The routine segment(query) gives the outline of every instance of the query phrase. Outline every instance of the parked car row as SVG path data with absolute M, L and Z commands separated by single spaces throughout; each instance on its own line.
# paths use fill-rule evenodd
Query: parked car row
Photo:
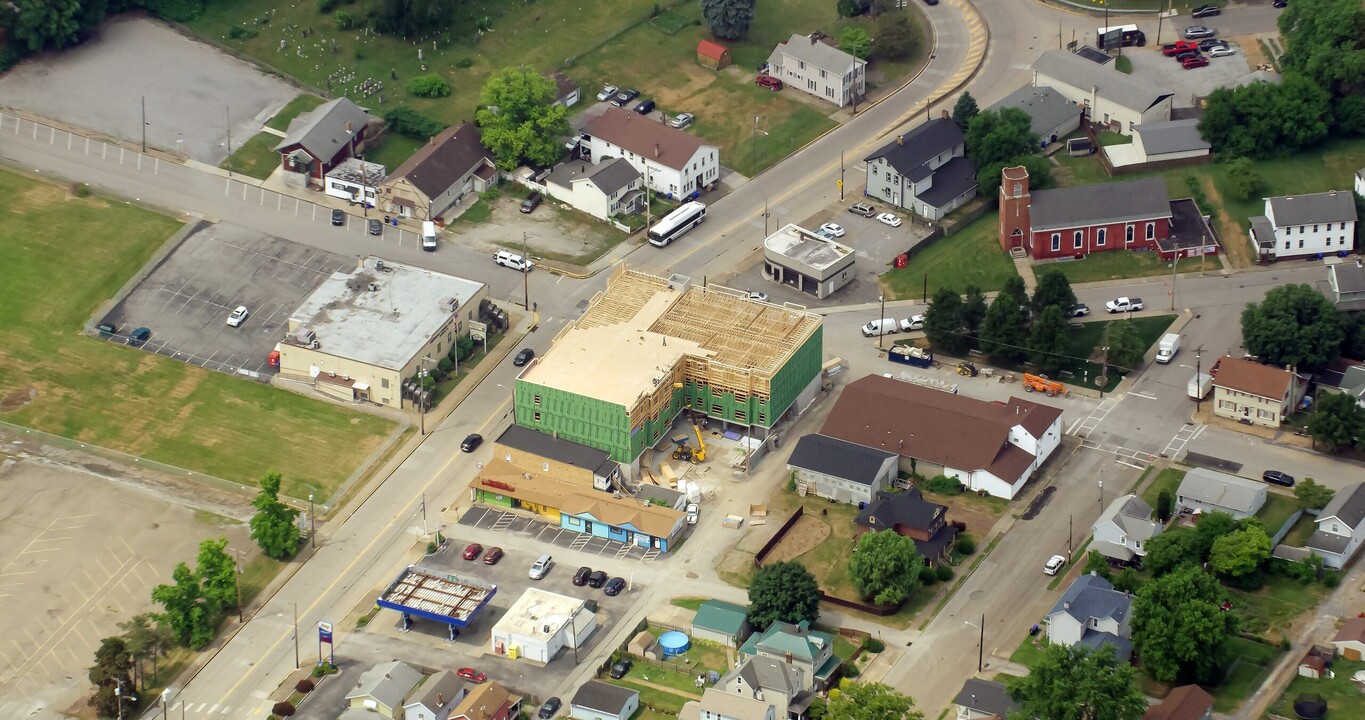
M 582 566 L 577 570 L 572 579 L 572 583 L 576 586 L 585 586 L 595 589 L 601 588 L 607 596 L 618 596 L 626 587 L 626 582 L 623 578 L 615 577 L 608 579 L 607 573 L 601 570 L 594 570 L 587 566 Z

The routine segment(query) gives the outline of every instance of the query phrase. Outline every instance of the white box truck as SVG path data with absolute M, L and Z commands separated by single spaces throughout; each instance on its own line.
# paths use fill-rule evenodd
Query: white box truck
M 422 227 L 422 249 L 426 251 L 434 251 L 437 246 L 437 229 L 435 223 L 430 221 L 424 221 Z
M 1156 358 L 1156 362 L 1163 364 L 1169 363 L 1179 350 L 1181 336 L 1177 333 L 1167 333 L 1162 336 L 1159 342 Z
M 898 321 L 892 318 L 883 318 L 870 321 L 861 328 L 862 334 L 866 337 L 870 337 L 886 335 L 896 333 L 899 329 Z
M 1198 373 L 1189 380 L 1187 388 L 1187 395 L 1194 400 L 1199 400 L 1203 398 L 1208 394 L 1212 387 L 1213 379 L 1212 375 L 1207 373 Z

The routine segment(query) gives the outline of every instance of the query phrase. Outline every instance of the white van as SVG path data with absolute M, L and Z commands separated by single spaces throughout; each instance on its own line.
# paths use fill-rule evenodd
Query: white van
M 897 320 L 890 318 L 880 318 L 882 319 L 870 321 L 861 328 L 862 334 L 866 337 L 870 337 L 893 334 L 897 332 L 899 328 Z
M 551 555 L 547 554 L 543 554 L 538 557 L 529 570 L 529 577 L 534 580 L 539 580 L 545 577 L 553 565 L 553 561 Z
M 499 265 L 528 273 L 534 266 L 530 260 L 521 256 L 505 250 L 499 250 L 495 256 L 495 262 Z
M 435 223 L 430 221 L 424 221 L 422 228 L 422 249 L 426 251 L 435 251 L 437 244 L 437 229 Z

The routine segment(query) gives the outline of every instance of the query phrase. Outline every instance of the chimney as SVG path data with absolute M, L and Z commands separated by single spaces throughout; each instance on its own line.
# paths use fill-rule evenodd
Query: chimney
M 362 256 L 357 256 L 357 271 L 361 271 L 365 269 L 365 258 Z
M 1063 603 L 1063 609 L 1069 611 L 1071 606 L 1071 602 L 1067 601 Z
M 353 129 L 352 122 L 348 121 L 345 124 L 345 129 L 348 134 L 352 133 Z
M 661 152 L 660 146 L 657 142 L 654 146 L 654 157 L 657 158 L 660 156 Z
M 438 708 L 443 707 L 444 703 L 444 698 L 443 693 L 438 693 L 436 700 L 436 704 Z
M 785 662 L 789 664 L 793 663 L 793 656 L 791 652 L 787 652 L 785 655 Z
M 941 118 L 946 120 L 950 119 L 950 115 L 948 111 L 949 110 L 943 109 L 945 110 L 941 110 Z
M 809 35 L 809 38 L 810 42 L 813 46 L 817 41 L 817 37 L 815 33 L 813 33 Z
M 902 135 L 898 135 L 897 140 L 897 144 L 903 146 L 904 142 L 904 136 Z

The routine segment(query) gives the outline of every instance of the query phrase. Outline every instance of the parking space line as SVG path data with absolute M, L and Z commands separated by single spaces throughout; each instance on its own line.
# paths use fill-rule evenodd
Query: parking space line
M 46 642 L 40 645 L 35 653 L 42 652 L 31 656 L 20 669 L 24 671 L 17 679 L 22 680 L 28 677 L 42 660 L 78 626 L 78 622 L 73 624 L 71 619 L 79 617 L 83 618 L 88 611 L 91 601 L 96 596 L 101 595 L 109 584 L 108 580 L 93 590 L 91 597 L 84 602 L 58 627 L 58 631 Z M 123 571 L 131 560 L 115 573 L 116 576 Z M 32 663 L 35 657 L 39 659 L 37 663 Z
M 81 520 L 96 517 L 94 514 L 83 514 L 85 515 L 68 516 L 64 516 L 56 518 L 49 524 L 48 529 L 54 529 L 52 526 L 59 522 L 62 522 L 70 520 Z M 77 527 L 84 527 L 84 525 L 76 526 Z M 70 528 L 62 528 L 65 529 L 72 529 Z

